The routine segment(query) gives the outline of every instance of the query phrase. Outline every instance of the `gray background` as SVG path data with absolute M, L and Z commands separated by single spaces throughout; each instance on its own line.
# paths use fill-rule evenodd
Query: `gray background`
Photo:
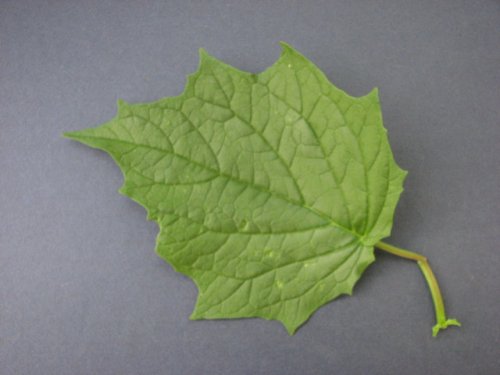
M 500 5 L 498 1 L 252 1 L 12 1 L 0 1 L 0 374 L 368 374 L 499 374 L 500 365 L 500 302 L 499 211 Z M 416 264 L 381 253 L 349 297 L 342 298 L 322 308 L 291 338 L 279 323 L 255 319 L 224 321 L 188 321 L 197 294 L 193 283 L 159 259 L 153 251 L 157 229 L 140 206 L 116 192 L 122 181 L 120 170 L 106 154 L 60 138 L 61 132 L 97 125 L 114 117 L 117 97 L 134 103 L 180 94 L 187 74 L 196 70 L 199 46 L 236 67 L 257 73 L 273 63 L 280 53 L 278 40 L 286 40 L 319 65 L 336 85 L 355 95 L 365 94 L 374 86 L 379 86 L 386 127 L 398 163 L 410 172 L 397 210 L 391 243 L 427 254 L 440 281 L 449 314 L 462 320 L 463 328 L 443 331 L 437 339 L 432 339 L 433 309 L 427 287 Z

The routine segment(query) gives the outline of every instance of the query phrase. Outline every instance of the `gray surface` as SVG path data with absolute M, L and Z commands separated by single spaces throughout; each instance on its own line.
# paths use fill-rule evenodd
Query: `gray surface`
M 174 1 L 169 2 L 31 1 L 12 0 L 0 4 L 0 374 L 231 374 L 498 374 L 500 366 L 499 229 L 500 5 L 493 1 L 332 1 L 206 2 Z M 182 92 L 186 74 L 196 70 L 199 46 L 238 68 L 257 72 L 272 64 L 279 54 L 278 40 L 288 41 L 320 66 L 335 84 L 355 95 L 365 94 L 374 86 L 379 86 L 385 121 L 397 162 L 410 172 L 396 216 L 391 242 L 427 254 L 440 281 L 450 315 L 461 319 L 464 327 L 443 332 L 438 339 L 432 339 L 433 309 L 426 286 L 415 263 L 380 254 L 349 298 L 342 298 L 320 309 L 294 337 L 289 337 L 279 323 L 253 319 L 226 321 L 188 321 L 197 294 L 193 283 L 160 260 L 153 251 L 157 226 L 146 221 L 144 209 L 116 192 L 123 177 L 108 155 L 59 137 L 61 132 L 96 125 L 114 116 L 116 100 L 148 101 Z

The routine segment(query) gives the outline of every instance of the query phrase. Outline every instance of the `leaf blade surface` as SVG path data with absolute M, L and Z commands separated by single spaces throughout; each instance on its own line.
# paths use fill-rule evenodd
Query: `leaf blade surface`
M 199 293 L 192 319 L 256 317 L 280 320 L 291 334 L 319 307 L 342 294 L 349 294 L 364 270 L 374 260 L 373 245 L 390 233 L 393 215 L 406 173 L 395 164 L 383 125 L 377 90 L 361 98 L 351 97 L 331 84 L 316 66 L 291 47 L 283 43 L 283 51 L 277 62 L 259 75 L 242 72 L 201 51 L 198 71 L 189 76 L 185 91 L 178 97 L 166 98 L 150 104 L 130 104 L 119 102 L 118 116 L 100 127 L 69 133 L 68 137 L 109 153 L 121 168 L 124 175 L 124 184 L 120 191 L 146 208 L 148 217 L 157 221 L 160 227 L 156 252 L 181 272 L 192 278 L 198 287 Z

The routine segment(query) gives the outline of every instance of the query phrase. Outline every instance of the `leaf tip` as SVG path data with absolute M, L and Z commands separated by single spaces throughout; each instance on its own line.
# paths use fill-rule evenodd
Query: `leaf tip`
M 122 99 L 117 99 L 117 112 L 118 116 L 125 116 L 127 115 L 129 110 L 130 110 L 131 104 L 126 101 Z
M 128 196 L 128 191 L 125 185 L 121 186 L 118 190 L 118 193 L 124 196 Z
M 117 105 L 118 109 L 122 108 L 128 105 L 128 103 L 124 100 L 120 98 L 118 99 L 117 100 Z
M 199 53 L 199 57 L 200 61 L 203 61 L 210 57 L 209 53 L 203 48 L 199 48 L 198 53 Z
M 301 55 L 297 50 L 288 43 L 284 41 L 279 41 L 279 43 L 281 47 L 281 55 L 282 57 L 289 53 L 293 55 Z
M 79 138 L 79 131 L 70 131 L 68 132 L 63 132 L 61 135 L 61 137 L 68 139 L 74 140 L 78 140 Z
M 193 320 L 191 321 L 203 319 L 203 317 L 197 313 L 196 308 L 191 314 L 189 317 L 189 320 Z
M 376 100 L 376 102 L 380 102 L 379 92 L 379 88 L 378 87 L 374 87 L 365 97 L 370 98 L 372 98 Z
M 283 323 L 287 332 L 290 336 L 293 336 L 296 332 L 298 328 L 298 327 L 294 325 L 290 325 L 285 323 Z
M 188 84 L 186 85 L 190 86 L 191 84 L 191 80 L 195 77 L 200 74 L 200 73 L 204 68 L 206 66 L 211 64 L 214 60 L 217 61 L 217 59 L 212 56 L 203 48 L 199 48 L 198 52 L 199 54 L 199 59 L 198 66 L 197 70 L 193 73 L 188 75 Z
M 289 49 L 293 49 L 293 47 L 288 43 L 284 41 L 279 41 L 279 43 L 282 49 L 285 50 Z

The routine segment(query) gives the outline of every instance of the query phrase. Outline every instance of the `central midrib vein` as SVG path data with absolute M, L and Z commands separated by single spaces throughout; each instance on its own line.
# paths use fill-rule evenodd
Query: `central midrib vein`
M 329 224 L 355 237 L 361 244 L 366 245 L 363 241 L 363 236 L 336 222 L 326 214 L 310 206 L 294 200 L 280 193 L 272 191 L 265 187 L 246 180 L 242 180 L 206 165 L 188 158 L 171 150 L 168 150 L 149 145 L 134 143 L 126 140 L 118 139 L 96 136 L 71 133 L 67 133 L 66 136 L 75 139 L 95 139 L 126 144 L 137 147 L 142 147 L 164 153 L 167 153 L 180 158 L 207 170 L 215 174 L 232 181 L 246 186 L 250 186 L 264 193 L 266 193 L 278 198 L 292 205 L 294 205 L 307 210 L 324 220 Z M 95 148 L 100 148 L 107 152 L 111 153 L 111 152 L 101 147 L 93 146 Z M 158 184 L 162 184 L 159 181 Z

